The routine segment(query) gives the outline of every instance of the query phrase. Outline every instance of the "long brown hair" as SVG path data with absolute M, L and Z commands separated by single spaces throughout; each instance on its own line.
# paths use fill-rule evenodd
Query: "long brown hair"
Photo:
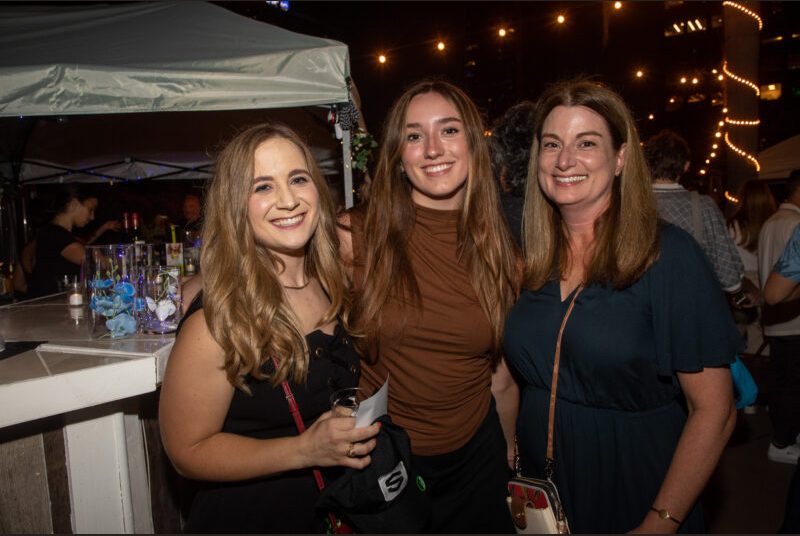
M 327 186 L 306 144 L 288 127 L 275 123 L 264 123 L 247 128 L 235 137 L 222 149 L 216 160 L 214 177 L 208 188 L 202 232 L 203 244 L 200 263 L 203 276 L 203 303 L 205 320 L 214 339 L 222 347 L 225 357 L 224 369 L 231 384 L 248 392 L 244 377 L 250 375 L 258 380 L 269 377 L 262 370 L 263 364 L 274 356 L 280 362 L 277 371 L 268 378 L 275 385 L 288 378 L 298 382 L 305 381 L 308 369 L 308 348 L 298 320 L 287 301 L 277 274 L 284 268 L 281 260 L 257 242 L 247 217 L 247 206 L 255 170 L 255 151 L 263 143 L 274 138 L 285 139 L 297 146 L 303 154 L 319 197 L 319 218 L 316 230 L 306 246 L 305 268 L 307 277 L 316 277 L 330 298 L 331 304 L 320 323 L 325 324 L 338 316 L 346 325 L 349 307 L 343 270 L 339 258 L 333 206 Z
M 759 235 L 762 226 L 777 210 L 777 205 L 769 187 L 766 183 L 756 180 L 750 180 L 743 185 L 738 206 L 728 219 L 727 223 L 730 228 L 738 227 L 738 243 L 747 250 L 753 252 L 757 252 Z
M 567 274 L 569 258 L 566 233 L 559 210 L 543 193 L 538 181 L 539 153 L 543 122 L 556 106 L 584 106 L 599 114 L 605 121 L 611 134 L 613 148 L 618 152 L 625 143 L 624 161 L 621 173 L 614 180 L 610 206 L 595 223 L 595 246 L 584 283 L 610 284 L 617 288 L 623 288 L 635 282 L 658 257 L 658 216 L 648 168 L 644 158 L 634 120 L 630 111 L 619 95 L 601 84 L 583 78 L 554 84 L 543 93 L 537 105 L 536 130 L 531 149 L 523 222 L 523 241 L 525 253 L 525 287 L 537 290 L 555 276 L 563 276 Z
M 450 83 L 439 80 L 423 80 L 412 85 L 393 103 L 384 124 L 382 142 L 366 210 L 364 228 L 368 230 L 364 237 L 364 279 L 362 288 L 354 299 L 354 322 L 363 338 L 360 345 L 367 349 L 380 331 L 382 310 L 391 292 L 410 298 L 407 302 L 419 304 L 419 291 L 407 249 L 407 245 L 416 218 L 409 180 L 401 173 L 400 164 L 406 141 L 406 115 L 411 100 L 418 95 L 436 93 L 448 100 L 460 114 L 470 153 L 469 167 L 463 203 L 458 222 L 458 238 L 459 256 L 463 259 L 482 308 L 493 329 L 492 360 L 499 359 L 505 316 L 515 300 L 518 285 L 515 270 L 516 249 L 501 212 L 496 182 L 493 177 L 487 143 L 484 137 L 483 123 L 475 105 L 462 90 Z

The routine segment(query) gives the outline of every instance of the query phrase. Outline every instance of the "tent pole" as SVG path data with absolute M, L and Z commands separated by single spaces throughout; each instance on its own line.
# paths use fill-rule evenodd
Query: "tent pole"
M 350 209 L 354 205 L 353 194 L 352 160 L 351 155 L 351 131 L 343 129 L 342 134 L 343 167 L 344 169 L 344 192 L 345 208 Z

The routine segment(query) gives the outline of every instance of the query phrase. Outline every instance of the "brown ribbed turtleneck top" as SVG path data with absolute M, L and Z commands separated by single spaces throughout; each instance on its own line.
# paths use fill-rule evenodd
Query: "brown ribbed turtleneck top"
M 408 251 L 421 296 L 421 309 L 409 305 L 404 309 L 396 296 L 391 296 L 383 309 L 382 328 L 373 354 L 363 358 L 360 386 L 372 392 L 390 376 L 389 413 L 393 421 L 406 429 L 411 439 L 412 451 L 419 455 L 436 455 L 451 452 L 462 446 L 472 437 L 486 415 L 491 401 L 491 365 L 487 356 L 491 343 L 491 327 L 472 286 L 465 265 L 457 259 L 457 233 L 458 211 L 442 211 L 415 206 L 416 217 L 409 243 Z M 351 216 L 356 292 L 363 282 L 363 215 L 354 210 Z

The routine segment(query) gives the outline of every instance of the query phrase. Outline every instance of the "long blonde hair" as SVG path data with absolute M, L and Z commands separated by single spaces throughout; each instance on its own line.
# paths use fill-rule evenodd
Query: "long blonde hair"
M 401 173 L 400 164 L 406 141 L 406 115 L 411 100 L 420 94 L 437 93 L 454 105 L 461 117 L 470 153 L 469 170 L 458 225 L 458 255 L 463 259 L 482 308 L 491 325 L 493 334 L 492 359 L 499 359 L 502 333 L 507 312 L 513 304 L 518 288 L 515 272 L 516 249 L 501 212 L 496 182 L 493 178 L 489 153 L 480 116 L 474 104 L 464 92 L 448 82 L 437 80 L 423 80 L 412 85 L 394 102 L 384 124 L 383 137 L 364 219 L 364 275 L 363 285 L 354 299 L 354 323 L 362 336 L 361 348 L 368 348 L 380 331 L 382 310 L 392 292 L 411 298 L 410 303 L 419 304 L 419 292 L 407 248 L 416 217 L 409 180 Z
M 268 379 L 275 385 L 287 379 L 304 382 L 308 371 L 308 348 L 298 320 L 287 301 L 277 275 L 284 268 L 281 260 L 257 242 L 247 217 L 247 207 L 255 171 L 255 151 L 263 143 L 274 138 L 287 139 L 302 151 L 319 197 L 319 218 L 317 227 L 306 247 L 305 269 L 307 277 L 316 277 L 332 302 L 320 323 L 327 323 L 338 316 L 346 326 L 350 300 L 346 292 L 344 274 L 338 255 L 338 240 L 335 230 L 334 210 L 327 186 L 306 144 L 288 127 L 275 123 L 264 123 L 247 128 L 226 145 L 217 157 L 214 177 L 208 188 L 202 232 L 203 245 L 200 262 L 203 279 L 203 304 L 205 320 L 214 339 L 223 348 L 225 359 L 224 366 L 228 379 L 235 387 L 248 391 L 245 380 L 248 375 L 256 379 Z M 276 372 L 268 376 L 261 368 L 273 356 L 280 362 Z
M 553 278 L 566 275 L 569 261 L 567 240 L 563 223 L 559 210 L 543 193 L 538 181 L 539 153 L 543 122 L 556 106 L 584 106 L 598 113 L 605 121 L 611 134 L 613 147 L 617 152 L 626 143 L 622 172 L 614 180 L 610 206 L 595 224 L 595 247 L 584 283 L 610 284 L 619 289 L 634 283 L 658 257 L 658 215 L 649 172 L 642 150 L 632 114 L 620 96 L 601 84 L 583 78 L 554 84 L 543 93 L 537 105 L 536 130 L 531 149 L 523 222 L 523 241 L 525 253 L 525 287 L 536 290 Z

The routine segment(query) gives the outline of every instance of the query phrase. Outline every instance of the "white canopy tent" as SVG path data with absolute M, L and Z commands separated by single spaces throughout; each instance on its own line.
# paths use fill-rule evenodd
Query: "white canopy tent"
M 7 5 L 0 9 L 0 117 L 30 121 L 29 116 L 58 116 L 61 120 L 45 122 L 48 127 L 34 127 L 15 151 L 8 139 L 3 141 L 4 173 L 23 183 L 74 181 L 133 180 L 158 177 L 179 178 L 207 178 L 211 150 L 238 126 L 276 115 L 308 137 L 322 168 L 331 173 L 339 143 L 331 138 L 332 126 L 324 124 L 328 106 L 349 104 L 349 62 L 347 46 L 335 41 L 299 34 L 247 18 L 206 2 L 149 2 L 95 6 Z M 342 160 L 346 205 L 352 205 L 349 131 L 342 131 Z M 228 112 L 215 119 L 188 119 L 182 112 L 234 111 L 251 110 L 247 112 Z M 19 125 L 3 129 L 3 138 L 19 136 Z M 103 115 L 145 113 L 144 119 Z M 223 126 L 218 133 L 213 130 L 214 121 Z M 123 140 L 110 148 L 109 139 Z M 311 132 L 324 125 L 323 134 Z M 16 120 L 3 119 L 7 126 Z
M 760 152 L 758 158 L 761 168 L 759 175 L 759 179 L 774 179 L 787 178 L 793 170 L 800 169 L 800 133 L 780 142 Z

